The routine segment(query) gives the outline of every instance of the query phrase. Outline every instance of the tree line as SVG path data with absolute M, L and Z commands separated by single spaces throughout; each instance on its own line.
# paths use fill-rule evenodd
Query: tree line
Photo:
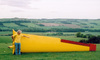
M 82 29 L 74 28 L 76 29 L 72 28 L 53 28 L 47 29 L 35 27 L 31 28 L 32 27 L 24 28 L 19 28 L 15 27 L 17 28 L 13 27 L 8 28 L 10 29 L 1 29 L 0 27 L 0 31 L 12 31 L 12 29 L 18 30 L 19 29 L 25 32 L 83 32 L 87 31 L 92 32 L 100 32 L 99 28 L 98 30 L 94 29 L 95 30 L 86 29 Z M 83 36 L 85 37 L 85 35 L 80 35 Z
M 83 39 L 78 42 L 87 43 L 100 43 L 100 35 L 96 36 L 91 34 L 83 34 L 80 32 L 79 31 L 76 35 L 76 37 L 87 38 L 89 38 L 87 40 Z

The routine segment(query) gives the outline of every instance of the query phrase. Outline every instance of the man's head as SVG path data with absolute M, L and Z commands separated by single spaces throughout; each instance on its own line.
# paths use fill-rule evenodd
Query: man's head
M 20 30 L 18 30 L 17 33 L 19 35 L 23 32 Z

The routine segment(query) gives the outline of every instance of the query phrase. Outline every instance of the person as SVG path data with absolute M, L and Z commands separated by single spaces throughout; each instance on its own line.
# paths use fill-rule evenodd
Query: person
M 25 37 L 29 38 L 29 37 L 21 34 L 22 32 L 23 31 L 19 30 L 16 32 L 18 33 L 11 36 L 13 40 L 15 43 L 15 55 L 21 55 L 21 51 L 20 53 L 21 47 L 21 42 L 20 44 L 21 37 Z

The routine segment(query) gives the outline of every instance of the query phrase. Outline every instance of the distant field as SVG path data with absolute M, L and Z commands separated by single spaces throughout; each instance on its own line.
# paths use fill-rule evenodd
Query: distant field
M 0 27 L 2 30 L 6 30 L 10 28 L 6 27 L 4 27 L 0 26 Z
M 3 23 L 4 26 L 11 27 L 17 27 L 19 26 L 14 23 Z
M 40 23 L 38 24 L 43 24 L 45 26 L 64 26 L 72 28 L 80 28 L 80 26 L 71 24 L 63 24 L 51 23 Z
M 9 30 L 11 31 L 11 29 L 24 29 L 22 30 L 27 29 L 31 29 L 36 30 L 33 28 L 38 28 L 38 30 L 43 30 L 41 29 L 47 30 L 45 29 L 52 30 L 52 28 L 61 29 L 68 29 L 72 28 L 75 29 L 73 28 L 85 29 L 96 30 L 94 29 L 99 30 L 100 30 L 100 19 L 29 19 L 15 18 L 6 18 L 8 19 L 4 18 L 6 19 L 0 19 L 0 29 L 5 31 L 6 29 L 6 31 Z M 43 25 L 38 25 L 38 24 L 42 24 Z
M 28 27 L 41 27 L 33 23 L 19 23 Z

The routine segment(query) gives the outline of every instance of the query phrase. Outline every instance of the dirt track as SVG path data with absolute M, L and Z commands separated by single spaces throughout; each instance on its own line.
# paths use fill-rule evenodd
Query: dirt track
M 64 26 L 72 28 L 80 28 L 80 26 L 71 24 L 63 24 L 51 23 L 39 23 L 37 24 L 41 24 L 45 26 Z

